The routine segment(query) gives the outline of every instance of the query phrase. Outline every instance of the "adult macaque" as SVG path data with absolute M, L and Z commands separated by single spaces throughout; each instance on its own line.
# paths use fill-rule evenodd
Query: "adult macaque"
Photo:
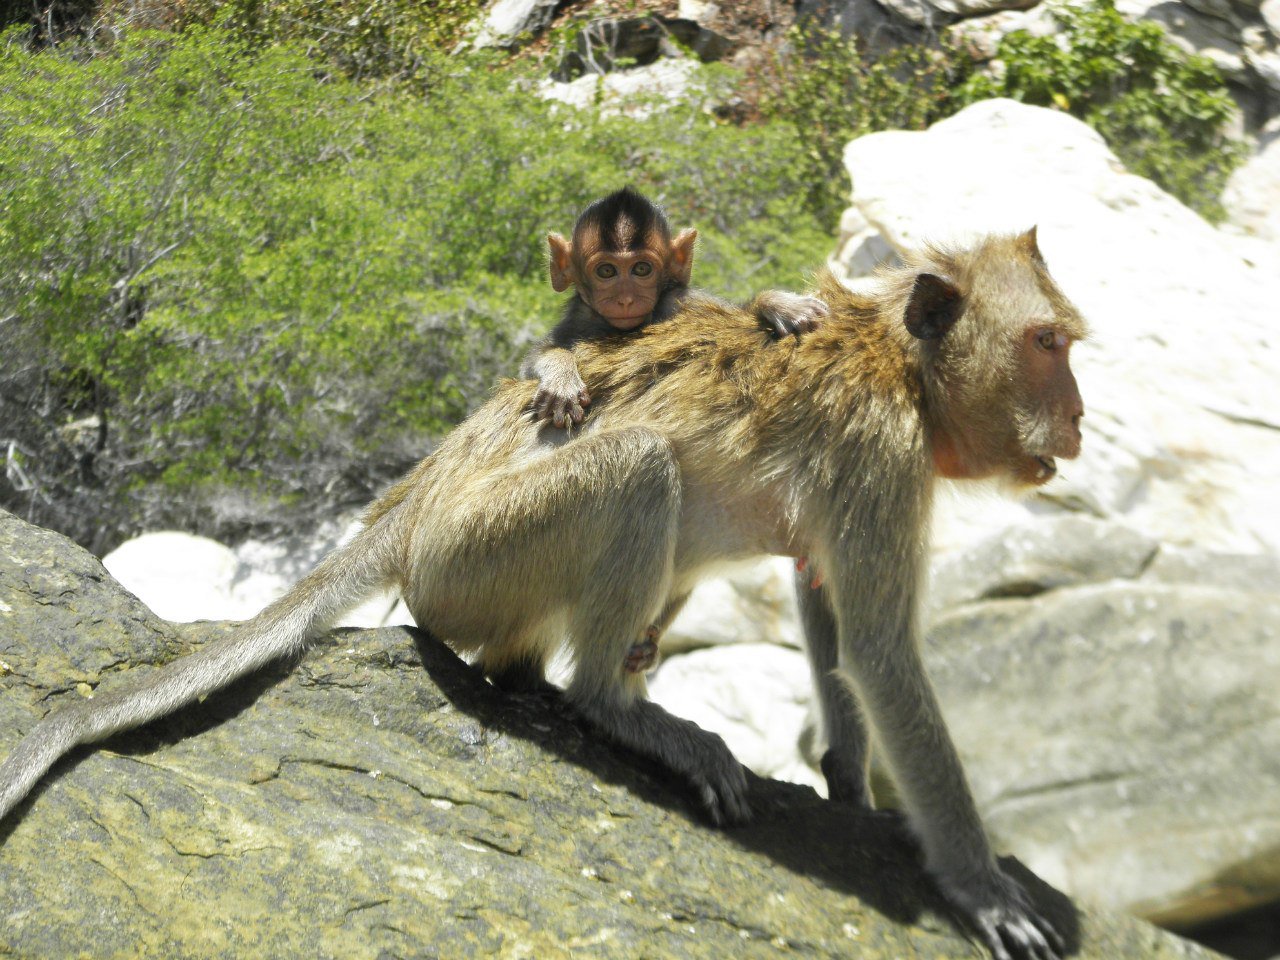
M 562 319 L 545 338 L 538 342 L 522 364 L 520 376 L 540 381 L 533 405 L 537 416 L 561 427 L 581 423 L 591 399 L 571 351 L 581 341 L 636 331 L 646 325 L 671 319 L 688 295 L 697 231 L 688 228 L 674 238 L 663 211 L 636 191 L 626 187 L 588 205 L 575 223 L 571 241 L 554 232 L 548 235 L 550 279 L 556 293 L 573 288 L 573 296 L 567 301 Z M 814 298 L 776 290 L 759 293 L 747 307 L 764 327 L 779 336 L 813 330 L 827 311 L 826 305 Z
M 819 293 L 832 312 L 815 332 L 761 349 L 755 318 L 719 303 L 690 299 L 677 322 L 576 345 L 574 356 L 595 399 L 593 415 L 573 441 L 527 415 L 536 385 L 510 381 L 371 511 L 369 526 L 239 631 L 159 670 L 141 682 L 58 710 L 39 722 L 0 767 L 0 817 L 12 809 L 56 759 L 75 746 L 164 715 L 308 644 L 340 613 L 376 587 L 398 586 L 417 623 L 494 673 L 514 664 L 541 664 L 559 645 L 568 645 L 576 668 L 565 696 L 604 736 L 657 759 L 688 780 L 713 821 L 740 822 L 749 816 L 746 775 L 721 739 L 645 700 L 644 676 L 626 670 L 624 655 L 670 603 L 721 564 L 762 554 L 809 555 L 824 575 L 823 587 L 800 589 L 806 632 L 831 747 L 826 768 L 833 795 L 865 799 L 864 732 L 851 713 L 850 689 L 874 729 L 933 878 L 998 959 L 1052 958 L 1063 950 L 1058 935 L 994 858 L 919 655 L 917 611 L 935 477 L 1004 477 L 1016 485 L 1040 485 L 1080 449 L 1082 403 L 1069 363 L 1070 345 L 1086 334 L 1082 320 L 1050 277 L 1031 234 L 991 238 L 966 251 L 928 250 L 881 274 L 872 293 L 853 293 L 824 276 Z

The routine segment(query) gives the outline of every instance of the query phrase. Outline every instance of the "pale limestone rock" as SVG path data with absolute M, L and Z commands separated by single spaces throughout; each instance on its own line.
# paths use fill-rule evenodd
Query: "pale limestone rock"
M 620 114 L 625 116 L 644 117 L 670 103 L 678 102 L 689 90 L 698 68 L 697 62 L 691 59 L 663 58 L 649 65 L 601 74 L 589 73 L 567 82 L 546 80 L 538 88 L 538 94 L 545 99 L 559 101 L 580 110 L 595 105 L 602 115 Z
M 1264 23 L 1273 38 L 1280 39 L 1280 0 L 1264 0 L 1260 8 L 1260 13 Z
M 1013 510 L 1026 514 L 1064 508 L 1120 519 L 1163 541 L 1243 553 L 1280 550 L 1280 515 L 1271 502 L 1280 482 L 1280 418 L 1275 411 L 1275 384 L 1280 381 L 1280 332 L 1262 322 L 1280 301 L 1280 275 L 1260 264 L 1256 248 L 1213 228 L 1147 180 L 1127 174 L 1096 133 L 1064 113 L 999 100 L 980 103 L 924 132 L 888 132 L 860 138 L 845 151 L 858 210 L 894 249 L 1038 225 L 1040 244 L 1055 276 L 1092 324 L 1094 337 L 1073 352 L 1086 408 L 1084 453 L 1078 461 L 1060 464 L 1062 476 Z M 1011 517 L 1011 507 L 994 499 L 963 505 L 959 519 L 940 510 L 939 526 L 990 530 Z
M 703 26 L 709 25 L 721 11 L 720 4 L 703 0 L 680 0 L 677 15 L 680 18 L 691 20 L 696 22 Z
M 1257 577 L 1247 590 L 1208 584 L 1193 568 L 1180 571 L 1189 579 L 1176 583 L 1116 579 L 1065 586 L 1031 598 L 978 602 L 956 608 L 932 628 L 924 654 L 981 812 L 996 848 L 1011 851 L 1041 876 L 1073 894 L 1164 923 L 1187 925 L 1273 901 L 1280 892 L 1280 824 L 1274 815 L 1280 770 L 1274 759 L 1280 742 L 1280 589 L 1280 572 L 1246 558 L 1202 557 L 1203 562 Z M 1161 575 L 1178 574 L 1175 560 Z
M 516 44 L 523 34 L 538 34 L 552 22 L 559 0 L 495 0 L 486 11 L 477 34 L 473 42 L 476 47 L 510 46 Z
M 239 566 L 233 550 L 211 539 L 174 531 L 158 531 L 143 534 L 122 544 L 102 559 L 104 566 L 122 585 L 149 606 L 159 616 L 175 622 L 225 618 L 232 606 L 230 591 Z
M 786 558 L 768 558 L 739 569 L 726 576 L 707 580 L 696 588 L 686 606 L 659 642 L 665 655 L 700 647 L 734 643 L 776 643 L 799 647 L 800 640 L 794 596 L 792 561 Z
M 1274 139 L 1233 174 L 1225 191 L 1223 200 L 1231 223 L 1248 234 L 1269 241 L 1280 242 L 1280 139 Z
M 355 534 L 358 526 L 354 521 L 329 523 L 314 535 L 272 542 L 249 540 L 233 549 L 207 538 L 174 531 L 150 532 L 126 542 L 103 558 L 103 565 L 129 590 L 166 620 L 182 623 L 200 620 L 243 620 L 253 617 L 309 571 L 323 556 Z M 371 599 L 340 619 L 338 625 L 370 627 L 413 622 L 405 607 L 389 594 Z

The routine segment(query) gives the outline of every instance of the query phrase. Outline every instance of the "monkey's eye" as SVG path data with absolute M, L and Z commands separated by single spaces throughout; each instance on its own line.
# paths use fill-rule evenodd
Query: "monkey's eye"
M 640 261 L 632 268 L 632 274 L 638 277 L 646 277 L 652 274 L 653 270 L 653 265 L 646 261 Z
M 617 275 L 617 269 L 613 264 L 607 263 L 603 263 L 598 266 L 595 271 L 598 278 L 603 279 L 611 279 Z
M 1046 329 L 1039 332 L 1036 339 L 1039 346 L 1046 350 L 1053 350 L 1059 345 L 1057 336 L 1052 329 Z

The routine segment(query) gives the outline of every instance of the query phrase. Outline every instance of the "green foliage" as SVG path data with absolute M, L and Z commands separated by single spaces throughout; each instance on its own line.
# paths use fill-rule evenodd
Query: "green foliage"
M 877 59 L 864 52 L 857 37 L 842 38 L 840 31 L 809 22 L 793 27 L 788 37 L 790 53 L 772 53 L 753 83 L 762 117 L 791 125 L 804 147 L 802 180 L 808 183 L 807 197 L 810 208 L 833 229 L 848 201 L 848 186 L 842 156 L 845 145 L 863 134 L 890 129 L 923 129 L 950 110 L 949 88 L 966 63 L 957 53 L 914 46 L 901 47 Z
M 1219 198 L 1230 173 L 1244 159 L 1244 148 L 1223 131 L 1236 110 L 1219 72 L 1207 58 L 1185 54 L 1152 22 L 1127 22 L 1110 0 L 1095 0 L 1086 4 L 1060 6 L 1054 13 L 1062 32 L 1040 38 L 1022 30 L 1003 37 L 996 54 L 1003 69 L 998 75 L 973 74 L 956 95 L 957 108 L 980 99 L 1002 96 L 1070 112 L 1098 130 L 1130 171 L 1147 177 L 1210 219 L 1222 218 Z
M 177 34 L 135 33 L 91 58 L 69 47 L 33 53 L 10 41 L 0 53 L 0 374 L 0 439 L 17 439 L 38 496 L 8 505 L 34 505 L 36 519 L 56 522 L 69 501 L 95 502 L 97 516 L 122 509 L 117 500 L 131 490 L 135 524 L 176 523 L 201 528 L 201 515 L 174 517 L 175 503 L 155 482 L 191 495 L 221 487 L 258 485 L 277 497 L 327 484 L 335 497 L 364 497 L 485 396 L 496 376 L 512 373 L 524 344 L 551 325 L 559 304 L 544 275 L 544 234 L 568 229 L 585 203 L 629 181 L 664 204 L 674 224 L 697 226 L 703 235 L 697 282 L 737 298 L 769 285 L 798 286 L 828 251 L 829 235 L 803 205 L 804 183 L 796 138 L 784 124 L 740 128 L 720 121 L 699 99 L 639 118 L 610 117 L 546 102 L 530 93 L 531 74 L 472 56 L 434 59 L 427 95 L 316 76 L 315 63 L 294 47 L 256 45 L 233 30 L 194 27 Z
M 257 47 L 282 42 L 294 44 L 320 60 L 333 63 L 348 76 L 358 79 L 384 77 L 421 81 L 425 64 L 441 51 L 448 51 L 461 39 L 463 30 L 486 4 L 483 0 L 250 0 L 173 0 L 179 26 L 216 23 Z

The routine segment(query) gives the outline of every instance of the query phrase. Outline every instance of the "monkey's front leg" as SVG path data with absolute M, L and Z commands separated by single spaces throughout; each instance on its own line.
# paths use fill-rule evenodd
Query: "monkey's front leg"
M 943 894 L 997 960 L 1055 960 L 1063 954 L 1062 940 L 1019 883 L 1001 870 L 992 853 L 961 766 L 921 660 L 914 634 L 914 585 L 883 577 L 896 596 L 874 584 L 841 584 L 842 667 L 850 670 L 861 702 L 870 715 L 912 827 L 924 847 L 927 868 Z M 911 578 L 915 574 L 899 570 L 899 578 Z
M 773 290 L 758 293 L 748 306 L 748 311 L 754 314 L 760 323 L 780 338 L 813 331 L 830 312 L 826 303 L 814 297 Z

